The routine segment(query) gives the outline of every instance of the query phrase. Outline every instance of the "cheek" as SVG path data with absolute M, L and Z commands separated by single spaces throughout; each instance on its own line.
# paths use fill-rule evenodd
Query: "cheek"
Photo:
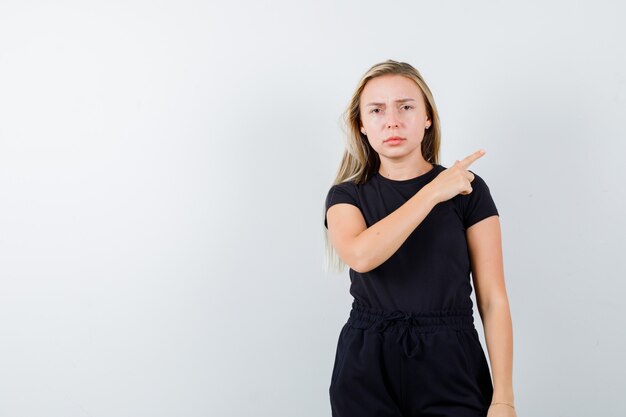
M 367 114 L 362 118 L 364 126 L 365 125 L 367 124 L 372 125 L 377 125 L 381 123 L 384 119 L 382 115 L 376 114 Z
M 378 144 L 377 140 L 374 138 L 370 138 L 368 134 L 368 136 L 367 141 L 372 149 L 377 152 L 379 151 Z
M 411 114 L 407 114 L 405 120 L 413 124 L 424 124 L 425 122 L 425 117 L 423 117 L 420 115 L 413 113 Z
M 376 126 L 376 118 L 372 117 L 365 117 L 367 118 L 361 120 L 363 120 L 363 125 L 366 129 L 369 126 Z

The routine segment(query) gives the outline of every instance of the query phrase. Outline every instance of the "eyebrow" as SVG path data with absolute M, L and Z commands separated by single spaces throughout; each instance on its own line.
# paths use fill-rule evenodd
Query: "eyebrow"
M 412 101 L 416 101 L 414 99 L 410 98 L 404 98 L 406 99 L 401 99 L 394 101 L 397 103 L 403 103 Z M 371 102 L 366 105 L 366 107 L 369 106 L 380 106 L 385 104 L 386 103 Z

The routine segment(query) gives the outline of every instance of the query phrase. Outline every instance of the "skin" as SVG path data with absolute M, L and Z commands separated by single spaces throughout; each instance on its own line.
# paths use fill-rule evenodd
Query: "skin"
M 398 75 L 385 75 L 370 80 L 365 86 L 361 96 L 360 102 L 362 126 L 361 131 L 367 135 L 368 141 L 372 147 L 378 154 L 381 160 L 381 175 L 395 180 L 410 179 L 430 170 L 432 166 L 422 156 L 420 147 L 426 127 L 431 125 L 420 89 L 411 79 Z M 383 142 L 391 136 L 399 136 L 405 139 L 399 144 L 391 144 Z
M 444 171 L 395 211 L 368 228 L 359 209 L 349 204 L 337 204 L 329 208 L 327 214 L 329 239 L 344 262 L 357 272 L 367 272 L 377 267 L 392 256 L 427 215 L 435 205 L 457 195 L 470 193 L 474 175 L 468 170 L 471 164 L 484 155 L 484 151 L 480 150 L 468 156 Z M 433 167 L 421 155 L 421 144 L 426 128 L 432 123 L 427 114 L 421 90 L 412 80 L 400 75 L 385 75 L 370 80 L 363 90 L 360 101 L 362 126 L 361 131 L 366 135 L 371 146 L 379 154 L 381 162 L 379 173 L 388 178 L 397 180 L 410 179 L 429 171 Z M 504 278 L 500 223 L 498 216 L 491 216 L 469 227 L 466 233 L 478 310 L 483 324 L 488 353 L 491 365 L 494 388 L 493 402 L 506 402 L 514 405 L 512 382 L 513 337 L 510 311 Z M 497 404 L 489 408 L 488 417 L 516 417 L 515 410 L 507 405 Z M 394 145 L 384 142 L 389 136 L 398 136 L 405 139 Z

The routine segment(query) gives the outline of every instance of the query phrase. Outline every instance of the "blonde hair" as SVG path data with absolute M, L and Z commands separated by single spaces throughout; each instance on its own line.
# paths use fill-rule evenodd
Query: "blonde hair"
M 425 131 L 421 146 L 422 155 L 426 161 L 435 164 L 439 163 L 440 138 L 441 134 L 438 112 L 431 91 L 419 72 L 408 63 L 388 60 L 372 66 L 362 77 L 343 116 L 346 129 L 346 147 L 335 179 L 332 185 L 347 181 L 351 181 L 357 184 L 363 184 L 380 169 L 380 158 L 368 142 L 367 138 L 360 130 L 362 123 L 360 112 L 360 98 L 365 85 L 372 79 L 380 76 L 392 74 L 404 76 L 414 81 L 420 89 L 425 102 L 426 112 L 431 122 L 430 128 Z M 326 269 L 341 272 L 346 264 L 341 260 L 330 242 L 328 235 L 328 230 L 324 226 Z M 324 205 L 324 217 L 327 209 Z

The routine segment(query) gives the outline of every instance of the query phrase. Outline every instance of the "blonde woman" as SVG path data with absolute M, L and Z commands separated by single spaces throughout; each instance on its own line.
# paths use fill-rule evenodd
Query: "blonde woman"
M 334 266 L 348 265 L 353 303 L 348 319 L 340 332 L 329 391 L 333 417 L 515 417 L 512 371 L 513 342 L 511 317 L 504 279 L 499 215 L 486 182 L 468 168 L 486 153 L 480 150 L 446 168 L 439 164 L 440 130 L 438 113 L 430 90 L 417 70 L 407 63 L 389 60 L 371 67 L 360 81 L 346 113 L 348 143 L 335 181 L 328 193 L 325 206 L 328 254 Z M 470 273 L 476 290 L 477 308 L 482 319 L 493 379 L 474 323 Z

